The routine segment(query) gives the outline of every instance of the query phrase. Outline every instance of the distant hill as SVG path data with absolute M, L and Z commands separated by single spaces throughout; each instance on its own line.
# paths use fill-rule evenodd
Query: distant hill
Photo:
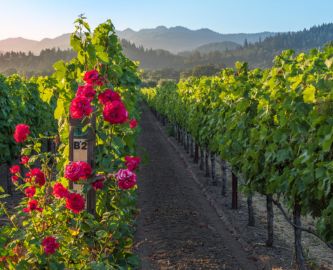
M 35 54 L 39 54 L 41 50 L 46 49 L 56 48 L 58 49 L 65 50 L 70 48 L 69 41 L 70 34 L 64 34 L 60 36 L 52 39 L 50 38 L 46 38 L 39 41 L 27 39 L 21 37 L 15 38 L 11 38 L 0 40 L 0 52 L 14 51 L 15 52 L 28 52 L 30 51 Z
M 2 40 L 0 40 L 0 52 L 14 51 L 17 52 L 27 52 L 30 50 L 31 52 L 33 48 L 36 47 L 39 42 L 34 40 L 25 39 L 21 37 L 17 37 L 19 38 L 10 38 Z
M 207 53 L 216 51 L 221 52 L 225 52 L 225 51 L 238 49 L 242 46 L 240 44 L 233 42 L 229 41 L 225 41 L 223 42 L 212 43 L 206 44 L 198 47 L 193 51 L 197 51 L 201 53 Z
M 241 34 L 224 34 L 218 33 L 206 28 L 196 30 L 192 30 L 180 26 L 168 28 L 164 26 L 160 26 L 150 29 L 144 29 L 137 31 L 128 28 L 122 31 L 117 31 L 117 35 L 122 39 L 125 39 L 139 46 L 141 45 L 146 48 L 161 49 L 169 51 L 173 53 L 177 53 L 185 51 L 192 51 L 198 47 L 206 44 L 227 41 L 237 43 L 242 46 L 246 39 L 249 43 L 253 43 L 271 36 L 275 35 L 275 33 L 269 32 L 265 32 L 249 34 L 239 33 Z

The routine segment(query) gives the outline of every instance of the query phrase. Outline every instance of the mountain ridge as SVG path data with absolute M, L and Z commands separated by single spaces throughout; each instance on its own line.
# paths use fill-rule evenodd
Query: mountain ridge
M 119 38 L 127 40 L 139 46 L 142 46 L 149 49 L 163 49 L 175 53 L 186 51 L 191 51 L 197 48 L 197 47 L 211 43 L 222 42 L 226 41 L 238 43 L 239 45 L 243 45 L 246 39 L 250 43 L 254 43 L 258 41 L 277 34 L 273 32 L 245 33 L 224 34 L 216 32 L 207 28 L 192 30 L 182 26 L 167 27 L 163 26 L 158 26 L 155 28 L 149 28 L 136 31 L 129 28 L 122 30 L 117 30 L 116 32 Z
M 246 39 L 248 42 L 252 43 L 265 38 L 276 34 L 277 33 L 269 32 L 251 33 L 247 34 L 243 33 L 235 34 L 222 34 L 207 28 L 192 30 L 182 26 L 167 27 L 161 25 L 154 28 L 147 28 L 136 31 L 130 28 L 127 28 L 123 30 L 115 30 L 120 39 L 125 39 L 138 45 L 148 49 L 160 49 L 169 51 L 173 53 L 178 53 L 184 51 L 191 51 L 200 46 L 216 42 L 222 42 L 226 41 L 230 42 L 234 42 L 242 45 Z M 35 54 L 39 54 L 41 50 L 45 49 L 58 48 L 64 50 L 70 48 L 70 44 L 69 40 L 70 34 L 66 33 L 54 38 L 45 38 L 39 41 L 21 37 L 11 38 L 0 40 L 0 52 L 5 52 L 12 51 L 19 52 L 19 51 L 28 53 L 30 51 Z

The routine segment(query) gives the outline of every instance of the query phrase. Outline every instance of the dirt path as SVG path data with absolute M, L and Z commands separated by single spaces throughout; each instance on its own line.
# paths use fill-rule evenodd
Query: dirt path
M 138 218 L 138 225 L 135 240 L 136 253 L 140 256 L 143 270 L 158 269 L 242 269 L 247 270 L 258 269 L 251 257 L 242 249 L 238 241 L 228 231 L 199 189 L 184 166 L 183 162 L 178 154 L 174 150 L 161 131 L 155 118 L 148 109 L 144 108 L 141 122 L 142 132 L 138 145 L 146 149 L 148 156 L 149 162 L 141 167 L 139 175 L 139 191 L 138 206 L 141 212 Z M 144 155 L 144 151 L 141 151 L 140 155 Z

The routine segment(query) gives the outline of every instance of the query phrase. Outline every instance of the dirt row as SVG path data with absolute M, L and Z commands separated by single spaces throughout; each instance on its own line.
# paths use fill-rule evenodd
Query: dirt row
M 141 167 L 139 174 L 139 192 L 138 206 L 141 212 L 137 221 L 137 232 L 135 238 L 135 251 L 140 256 L 142 263 L 142 269 L 250 269 L 260 269 L 251 250 L 244 250 L 241 245 L 221 220 L 204 196 L 198 186 L 193 180 L 183 161 L 170 145 L 161 131 L 154 116 L 147 108 L 143 108 L 143 112 L 141 124 L 142 132 L 139 141 L 139 146 L 145 149 L 140 151 L 140 156 L 148 156 L 148 162 Z

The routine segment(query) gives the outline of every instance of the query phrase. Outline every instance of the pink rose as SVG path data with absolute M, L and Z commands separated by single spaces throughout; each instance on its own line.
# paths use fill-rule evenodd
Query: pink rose
M 133 172 L 127 169 L 121 169 L 117 172 L 116 177 L 119 189 L 124 189 L 124 190 L 132 188 L 136 183 L 136 174 Z
M 78 161 L 76 162 L 70 162 L 67 166 L 66 165 L 64 177 L 71 181 L 75 182 L 81 179 L 86 179 L 90 176 L 92 172 L 92 168 L 91 167 L 87 162 L 82 161 Z

